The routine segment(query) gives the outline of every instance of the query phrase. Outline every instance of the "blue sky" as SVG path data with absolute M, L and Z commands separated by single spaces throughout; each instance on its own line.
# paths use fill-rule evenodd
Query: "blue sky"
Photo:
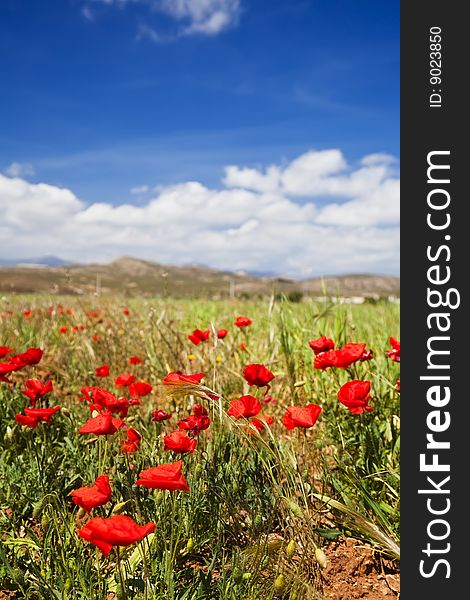
M 32 186 L 42 183 L 73 192 L 83 209 L 98 204 L 144 207 L 162 190 L 194 181 L 211 190 L 224 191 L 225 168 L 230 164 L 263 172 L 274 164 L 281 170 L 308 152 L 339 149 L 347 166 L 337 164 L 335 174 L 352 174 L 368 155 L 395 157 L 395 168 L 383 174 L 382 182 L 397 177 L 399 143 L 399 2 L 312 0 L 14 0 L 4 0 L 0 5 L 0 42 L 2 86 L 0 97 L 0 171 L 5 179 L 18 179 Z M 308 191 L 288 198 L 298 206 L 311 201 L 317 207 L 357 200 L 347 194 L 319 191 L 315 196 Z M 388 270 L 398 270 L 398 252 L 388 265 Z M 260 217 L 247 215 L 245 222 Z M 230 187 L 241 187 L 237 179 Z

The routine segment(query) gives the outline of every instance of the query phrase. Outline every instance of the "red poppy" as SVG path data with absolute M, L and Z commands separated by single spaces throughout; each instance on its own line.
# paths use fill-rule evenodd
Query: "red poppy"
M 287 407 L 283 422 L 285 426 L 288 430 L 294 429 L 295 427 L 310 428 L 315 424 L 322 410 L 323 409 L 319 406 L 312 403 L 304 407 L 291 406 Z
M 248 326 L 252 324 L 252 320 L 247 317 L 243 316 L 238 316 L 234 322 L 235 326 L 240 327 L 244 327 Z
M 135 375 L 129 374 L 120 374 L 114 381 L 115 384 L 119 387 L 126 387 L 128 386 L 135 381 Z
M 25 366 L 30 366 L 35 365 L 39 363 L 43 355 L 43 350 L 36 348 L 28 348 L 26 352 L 15 355 L 7 358 L 8 361 L 16 366 L 16 370 L 22 369 Z
M 187 417 L 179 422 L 178 423 L 178 427 L 187 431 L 192 435 L 199 435 L 200 431 L 204 430 L 208 428 L 210 424 L 210 420 L 207 409 L 200 404 L 194 404 L 191 410 L 192 414 Z
M 12 352 L 13 350 L 7 346 L 0 346 L 0 358 L 3 358 Z
M 124 315 L 129 315 L 130 313 L 129 309 L 124 309 L 123 312 Z
M 239 419 L 243 417 L 247 418 L 252 417 L 258 414 L 261 410 L 261 402 L 256 398 L 250 395 L 244 395 L 238 399 L 230 401 L 230 406 L 228 410 L 227 409 L 227 414 L 234 417 L 234 418 Z
M 56 412 L 60 410 L 59 406 L 51 408 L 25 408 L 24 411 L 25 415 L 20 414 L 16 414 L 15 417 L 16 421 L 22 425 L 25 425 L 32 428 L 36 428 L 41 420 L 49 423 L 52 417 Z
M 185 375 L 179 371 L 168 374 L 162 381 L 162 382 L 166 389 L 166 393 L 170 395 L 174 395 L 193 394 L 198 396 L 203 399 L 217 400 L 221 397 L 217 393 L 200 383 L 201 379 L 205 376 L 203 373 L 191 375 Z
M 222 328 L 217 331 L 217 335 L 218 339 L 222 339 L 226 337 L 228 333 L 228 331 L 227 330 Z
M 325 336 L 321 336 L 320 338 L 310 341 L 309 345 L 317 356 L 320 352 L 325 352 L 334 349 L 334 341 L 330 338 L 326 338 Z
M 315 358 L 314 363 L 314 367 L 323 370 L 329 367 L 347 368 L 352 364 L 360 359 L 364 355 L 366 344 L 364 343 L 349 343 L 339 350 L 332 350 L 320 353 Z
M 68 329 L 68 327 L 66 326 L 61 326 L 59 329 L 59 333 L 63 334 L 67 333 Z
M 143 397 L 151 393 L 153 389 L 151 385 L 143 381 L 136 381 L 131 383 L 129 387 L 129 395 L 133 397 Z
M 240 350 L 244 351 L 245 353 L 247 350 L 247 346 L 245 342 L 241 342 L 239 346 Z
M 98 377 L 106 377 L 109 375 L 110 369 L 109 365 L 103 365 L 95 369 L 95 375 Z
M 163 385 L 177 385 L 182 383 L 199 384 L 206 374 L 201 373 L 190 375 L 186 375 L 180 372 L 170 372 L 162 381 Z
M 189 491 L 189 487 L 182 474 L 182 459 L 173 463 L 167 464 L 161 464 L 156 467 L 145 470 L 140 473 L 135 485 L 142 485 L 148 488 L 154 488 L 162 490 L 173 490 Z
M 104 412 L 95 417 L 90 418 L 79 430 L 79 434 L 84 434 L 91 433 L 97 435 L 113 435 L 118 429 L 124 425 L 124 421 L 113 417 L 111 411 L 104 411 Z
M 397 379 L 396 383 L 396 387 L 395 388 L 397 392 L 400 392 L 400 379 Z
M 94 482 L 93 486 L 87 487 L 81 487 L 75 490 L 71 494 L 72 500 L 79 506 L 88 512 L 97 507 L 106 504 L 111 498 L 112 491 L 109 482 L 109 475 L 100 475 Z
M 121 440 L 121 451 L 125 453 L 132 453 L 138 451 L 140 447 L 140 443 L 143 436 L 136 430 L 132 428 L 128 428 L 126 432 L 126 436 L 127 440 Z
M 32 312 L 31 310 L 24 310 L 23 313 L 24 316 L 31 316 Z
M 152 420 L 155 421 L 159 422 L 165 420 L 167 420 L 171 418 L 171 414 L 170 414 L 165 411 L 161 409 L 159 409 L 154 411 Z
M 180 429 L 178 429 L 167 435 L 163 437 L 164 445 L 164 451 L 172 450 L 176 453 L 193 453 L 195 449 L 198 441 L 194 438 L 190 438 L 186 432 Z
M 29 398 L 33 406 L 34 406 L 37 400 L 51 392 L 53 388 L 53 384 L 50 380 L 45 383 L 43 383 L 39 380 L 30 379 L 26 381 L 26 389 L 20 391 Z
M 210 330 L 200 331 L 202 330 L 196 329 L 191 333 L 193 334 L 188 335 L 188 338 L 193 344 L 198 345 L 202 342 L 207 340 L 209 338 L 210 334 Z
M 131 356 L 128 361 L 130 365 L 142 364 L 142 358 L 135 356 Z
M 389 343 L 391 344 L 392 348 L 386 351 L 386 356 L 390 358 L 395 362 L 400 362 L 400 341 L 399 341 L 392 337 L 389 338 Z
M 338 392 L 338 400 L 349 409 L 352 414 L 361 414 L 365 411 L 372 411 L 373 407 L 369 406 L 368 402 L 370 398 L 370 382 L 368 381 L 352 380 L 343 385 Z
M 266 425 L 270 426 L 274 423 L 274 419 L 272 417 L 268 416 L 263 416 L 261 421 L 259 418 L 254 418 L 250 419 L 249 424 L 253 426 L 260 432 L 264 429 Z
M 84 395 L 83 400 L 90 402 L 90 411 L 96 410 L 99 412 L 105 409 L 106 410 L 112 413 L 118 413 L 123 419 L 128 415 L 129 401 L 124 397 L 118 398 L 112 393 L 97 387 L 88 386 L 83 388 L 81 390 Z
M 274 378 L 274 374 L 269 371 L 263 364 L 250 364 L 245 367 L 243 372 L 243 376 L 250 386 L 266 387 L 269 388 L 269 382 Z
M 359 360 L 362 362 L 370 360 L 373 358 L 373 351 L 371 350 L 364 350 L 364 351 Z
M 142 526 L 140 526 L 128 516 L 122 515 L 116 515 L 109 518 L 105 518 L 95 517 L 90 520 L 77 532 L 79 536 L 95 545 L 107 556 L 114 546 L 128 546 L 142 539 L 155 530 L 156 526 L 152 521 Z

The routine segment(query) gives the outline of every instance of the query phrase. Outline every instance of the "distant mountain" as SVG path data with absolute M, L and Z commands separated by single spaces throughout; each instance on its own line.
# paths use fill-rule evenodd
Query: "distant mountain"
M 46 256 L 42 257 L 15 259 L 0 259 L 0 265 L 4 266 L 31 265 L 61 266 L 63 266 L 71 263 L 58 257 L 54 256 Z
M 175 266 L 125 256 L 106 264 L 69 264 L 56 257 L 44 257 L 40 259 L 26 260 L 10 265 L 0 266 L 0 292 L 71 294 L 78 295 L 99 293 L 105 295 L 123 294 L 129 296 L 205 297 L 209 298 L 256 297 L 278 294 L 284 294 L 291 297 L 312 296 L 316 297 L 325 296 L 367 297 L 376 298 L 400 295 L 400 277 L 365 274 L 352 274 L 340 276 L 330 276 L 298 280 L 280 276 L 257 276 L 247 273 L 225 271 L 197 265 Z

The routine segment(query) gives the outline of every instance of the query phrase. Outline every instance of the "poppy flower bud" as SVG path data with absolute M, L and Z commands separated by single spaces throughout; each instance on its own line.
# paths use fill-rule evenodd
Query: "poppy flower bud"
M 279 574 L 276 578 L 274 582 L 274 589 L 277 591 L 281 591 L 285 588 L 286 584 L 286 580 L 283 574 Z
M 129 502 L 129 500 L 123 502 L 121 502 L 115 505 L 113 509 L 111 514 L 113 515 L 120 514 L 124 508 Z
M 305 518 L 304 512 L 303 511 L 299 505 L 292 500 L 290 499 L 285 499 L 286 504 L 288 509 L 292 512 L 293 515 L 301 519 Z
M 250 579 L 252 574 L 250 573 L 252 572 L 245 572 L 242 577 L 242 579 L 246 581 Z
M 292 539 L 291 539 L 286 548 L 286 554 L 288 559 L 290 559 L 294 556 L 296 549 L 296 545 L 294 540 Z
M 193 538 L 189 538 L 187 543 L 186 545 L 185 552 L 190 552 L 194 547 L 195 543 Z
M 195 469 L 194 468 L 193 478 L 196 482 L 198 480 L 201 475 L 203 471 L 203 468 L 201 464 L 199 463 L 197 463 Z
M 321 548 L 317 547 L 316 546 L 315 552 L 315 556 L 317 563 L 321 566 L 319 567 L 324 568 L 328 565 L 328 560 L 325 554 Z
M 269 554 L 268 554 L 264 556 L 263 560 L 262 560 L 260 565 L 261 567 L 261 569 L 265 569 L 268 567 L 270 560 Z
M 243 573 L 242 575 L 242 573 L 238 567 L 234 567 L 233 571 L 232 572 L 232 578 L 235 583 L 239 583 L 241 581 Z
M 60 411 L 64 416 L 69 417 L 70 417 L 71 414 L 69 409 L 65 407 L 61 407 L 61 409 Z
M 41 521 L 41 525 L 45 533 L 48 529 L 50 524 L 50 519 L 49 517 L 45 512 L 42 516 Z

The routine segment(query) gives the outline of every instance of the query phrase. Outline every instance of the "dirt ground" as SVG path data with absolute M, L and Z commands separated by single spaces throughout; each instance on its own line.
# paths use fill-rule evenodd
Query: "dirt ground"
M 322 548 L 329 560 L 322 572 L 323 578 L 323 594 L 325 600 L 354 600 L 358 599 L 373 600 L 396 600 L 400 598 L 400 579 L 399 566 L 397 562 L 382 558 L 376 551 L 359 541 L 349 538 L 342 538 L 331 543 Z

